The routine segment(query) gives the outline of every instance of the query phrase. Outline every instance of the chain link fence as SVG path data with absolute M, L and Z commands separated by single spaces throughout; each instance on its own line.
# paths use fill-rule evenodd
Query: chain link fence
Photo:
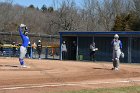
M 59 59 L 60 50 L 59 45 L 59 36 L 57 35 L 52 35 L 42 34 L 38 34 L 30 33 L 29 35 L 31 46 L 30 45 L 27 49 L 27 52 L 26 57 L 28 58 L 32 58 L 36 59 L 38 58 L 38 54 L 37 50 L 35 46 L 38 42 L 38 40 L 41 40 L 42 46 L 41 58 L 44 59 Z M 21 45 L 22 42 L 20 37 L 19 34 L 20 33 L 8 32 L 0 32 L 0 56 L 3 57 L 18 57 L 19 55 L 19 49 Z

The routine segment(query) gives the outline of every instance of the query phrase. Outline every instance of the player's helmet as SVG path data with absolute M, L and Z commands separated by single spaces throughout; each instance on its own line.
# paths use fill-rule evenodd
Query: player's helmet
M 114 38 L 119 38 L 119 36 L 120 35 L 116 34 L 115 33 Z
M 24 24 L 20 24 L 21 29 L 22 28 L 27 26 Z
M 38 42 L 41 42 L 41 40 L 38 40 Z
M 21 24 L 20 27 L 22 28 L 23 32 L 23 34 L 27 36 L 28 34 L 28 29 L 26 25 L 25 24 Z

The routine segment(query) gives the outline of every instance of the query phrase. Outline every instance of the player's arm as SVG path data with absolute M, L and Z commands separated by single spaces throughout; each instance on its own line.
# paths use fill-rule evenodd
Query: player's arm
M 41 50 L 42 48 L 42 43 L 41 45 Z
M 19 29 L 20 36 L 23 36 L 23 28 L 26 28 L 26 25 L 22 24 L 20 25 L 18 31 Z
M 112 47 L 114 43 L 114 38 L 111 43 Z
M 23 29 L 20 27 L 18 28 L 20 36 L 23 36 Z
M 122 42 L 120 40 L 120 44 L 118 45 L 120 45 L 120 49 L 122 49 Z

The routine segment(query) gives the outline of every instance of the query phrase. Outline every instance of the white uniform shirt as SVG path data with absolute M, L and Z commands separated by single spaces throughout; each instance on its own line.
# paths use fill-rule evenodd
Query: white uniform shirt
M 68 52 L 67 51 L 66 44 L 62 44 L 61 47 L 62 51 Z
M 113 47 L 114 50 L 119 50 L 120 48 L 120 40 L 114 40 Z
M 91 51 L 95 51 L 96 50 L 95 45 L 94 47 L 91 43 L 90 47 Z

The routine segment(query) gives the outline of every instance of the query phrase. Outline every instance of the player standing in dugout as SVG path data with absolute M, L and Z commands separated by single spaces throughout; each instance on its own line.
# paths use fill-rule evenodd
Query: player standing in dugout
M 27 67 L 24 62 L 24 59 L 27 52 L 28 42 L 29 44 L 28 30 L 26 25 L 22 24 L 21 24 L 18 29 L 19 31 L 20 36 L 22 40 L 22 44 L 20 48 L 20 55 L 19 59 L 21 67 L 26 68 Z
M 95 54 L 96 50 L 97 50 L 99 49 L 95 47 L 95 42 L 92 42 L 90 45 L 90 60 L 92 61 L 96 61 L 95 58 Z
M 42 40 L 38 40 L 37 46 L 37 50 L 39 57 L 40 60 L 41 58 L 42 46 L 41 41 Z

